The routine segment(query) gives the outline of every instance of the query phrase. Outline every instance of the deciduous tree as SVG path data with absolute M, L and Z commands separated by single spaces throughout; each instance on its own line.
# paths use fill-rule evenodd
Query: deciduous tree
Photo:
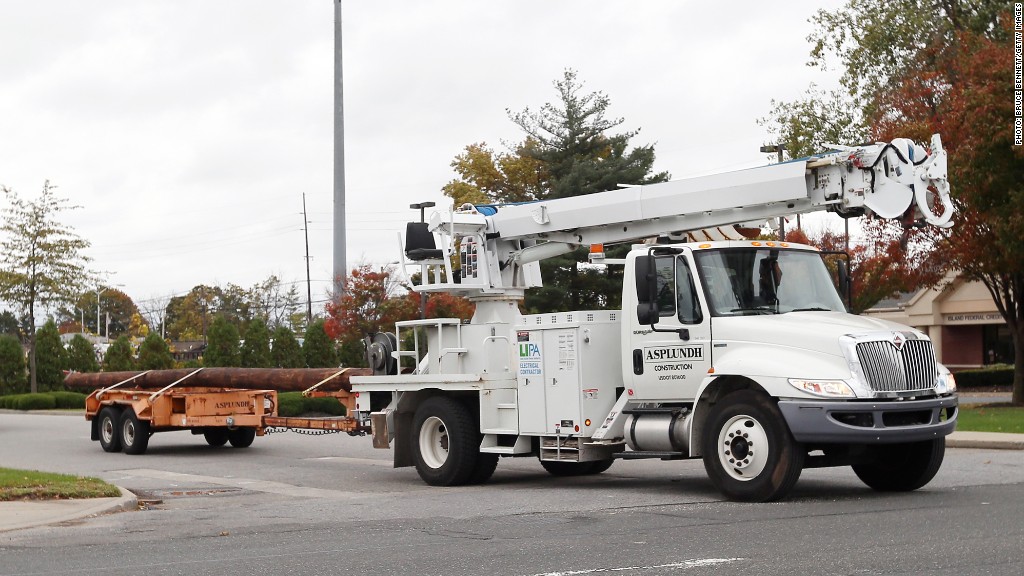
M 906 0 L 851 0 L 839 10 L 820 10 L 814 18 L 812 64 L 820 65 L 837 56 L 844 70 L 841 84 L 850 98 L 849 103 L 864 119 L 873 139 L 886 140 L 899 136 L 925 141 L 933 133 L 940 133 L 948 153 L 953 202 L 957 210 L 953 229 L 947 233 L 932 228 L 889 231 L 890 235 L 901 237 L 903 245 L 913 244 L 913 236 L 922 236 L 941 252 L 940 258 L 966 278 L 981 281 L 988 289 L 1012 334 L 1015 352 L 1014 404 L 1024 404 L 1024 219 L 1024 149 L 1013 144 L 1013 104 L 1009 88 L 1012 83 L 1012 15 L 1005 2 L 952 0 L 930 4 Z
M 29 379 L 31 392 L 36 392 L 38 387 L 35 329 L 36 313 L 39 307 L 57 307 L 70 301 L 92 282 L 93 274 L 85 267 L 90 259 L 82 253 L 91 243 L 75 234 L 72 228 L 60 220 L 65 212 L 75 208 L 64 199 L 57 196 L 54 188 L 47 180 L 39 197 L 34 200 L 26 200 L 7 187 L 1 187 L 9 205 L 4 208 L 0 231 L 5 236 L 4 249 L 0 257 L 0 299 L 19 305 L 28 323 Z

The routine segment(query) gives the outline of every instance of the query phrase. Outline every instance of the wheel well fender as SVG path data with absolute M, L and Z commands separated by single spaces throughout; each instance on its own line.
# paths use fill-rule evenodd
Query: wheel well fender
M 749 377 L 733 375 L 726 375 L 708 379 L 702 383 L 700 391 L 694 404 L 693 413 L 691 417 L 688 453 L 690 457 L 697 457 L 702 456 L 701 448 L 704 429 L 708 414 L 711 408 L 717 401 L 734 392 L 741 390 L 754 390 L 763 394 L 768 395 L 764 388 L 757 382 Z
M 413 436 L 412 432 L 415 414 L 419 406 L 427 399 L 437 396 L 442 396 L 454 399 L 466 405 L 475 416 L 479 419 L 479 394 L 473 391 L 444 391 L 439 389 L 432 388 L 401 393 L 390 407 L 394 410 L 394 468 L 415 466 L 412 442 Z

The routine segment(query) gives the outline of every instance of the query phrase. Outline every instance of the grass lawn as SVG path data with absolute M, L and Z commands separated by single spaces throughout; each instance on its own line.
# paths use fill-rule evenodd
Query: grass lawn
M 89 498 L 120 496 L 120 492 L 116 487 L 96 478 L 13 469 L 0 467 L 0 501 L 23 500 Z
M 965 405 L 960 407 L 958 418 L 957 430 L 963 431 L 1018 433 L 1024 433 L 1024 407 L 1015 407 L 1004 404 L 991 404 L 989 405 Z

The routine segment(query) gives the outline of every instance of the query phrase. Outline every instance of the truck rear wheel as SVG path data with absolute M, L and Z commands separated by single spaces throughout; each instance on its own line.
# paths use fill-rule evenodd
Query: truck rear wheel
M 203 435 L 206 441 L 210 446 L 219 447 L 224 445 L 228 442 L 229 438 L 228 430 L 224 428 L 208 428 L 203 431 Z
M 945 438 L 920 442 L 871 446 L 869 450 L 869 460 L 865 463 L 852 465 L 854 472 L 868 486 L 879 491 L 911 491 L 923 487 L 935 476 L 941 465 L 944 458 Z
M 123 451 L 127 454 L 137 455 L 142 454 L 147 450 L 150 433 L 150 422 L 138 418 L 133 409 L 127 407 L 121 415 L 119 428 L 122 446 Z
M 120 414 L 118 409 L 113 406 L 106 406 L 99 411 L 98 418 L 99 441 L 102 448 L 105 452 L 121 452 L 120 425 Z
M 750 390 L 741 390 L 721 398 L 710 410 L 702 439 L 703 459 L 707 473 L 718 489 L 731 500 L 759 502 L 777 500 L 785 497 L 796 483 L 802 470 L 805 454 L 802 446 L 792 438 L 781 413 L 770 397 Z
M 227 438 L 231 445 L 236 448 L 245 448 L 251 446 L 256 436 L 256 428 L 237 428 L 232 430 L 228 430 L 227 434 Z
M 416 411 L 413 422 L 411 443 L 415 465 L 418 473 L 427 484 L 438 486 L 451 486 L 483 481 L 480 477 L 489 477 L 489 459 L 481 463 L 479 451 L 479 433 L 473 426 L 474 420 L 469 410 L 462 404 L 450 398 L 435 396 L 424 401 Z

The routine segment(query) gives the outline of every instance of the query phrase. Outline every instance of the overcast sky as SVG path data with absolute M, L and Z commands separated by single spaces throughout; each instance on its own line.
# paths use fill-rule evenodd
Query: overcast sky
M 249 286 L 273 274 L 288 282 L 305 282 L 302 194 L 306 194 L 314 301 L 325 299 L 332 275 L 334 3 L 330 0 L 120 0 L 60 1 L 0 0 L 0 184 L 33 198 L 47 179 L 80 209 L 66 215 L 66 222 L 91 243 L 92 264 L 145 309 L 148 299 L 183 294 L 199 283 Z M 440 188 L 454 176 L 449 163 L 468 143 L 485 142 L 496 148 L 523 138 L 504 110 L 534 108 L 558 98 L 552 84 L 567 67 L 577 70 L 586 92 L 602 91 L 611 98 L 610 116 L 626 119 L 620 130 L 642 129 L 632 144 L 656 144 L 656 171 L 667 170 L 676 178 L 757 166 L 768 161 L 757 149 L 770 138 L 756 120 L 767 115 L 773 100 L 793 100 L 813 82 L 827 86 L 836 77 L 807 66 L 809 19 L 818 7 L 837 8 L 842 2 L 742 2 L 566 0 L 367 0 L 343 2 L 348 264 L 385 264 L 398 258 L 397 232 L 415 215 L 408 204 L 428 200 L 446 203 Z

